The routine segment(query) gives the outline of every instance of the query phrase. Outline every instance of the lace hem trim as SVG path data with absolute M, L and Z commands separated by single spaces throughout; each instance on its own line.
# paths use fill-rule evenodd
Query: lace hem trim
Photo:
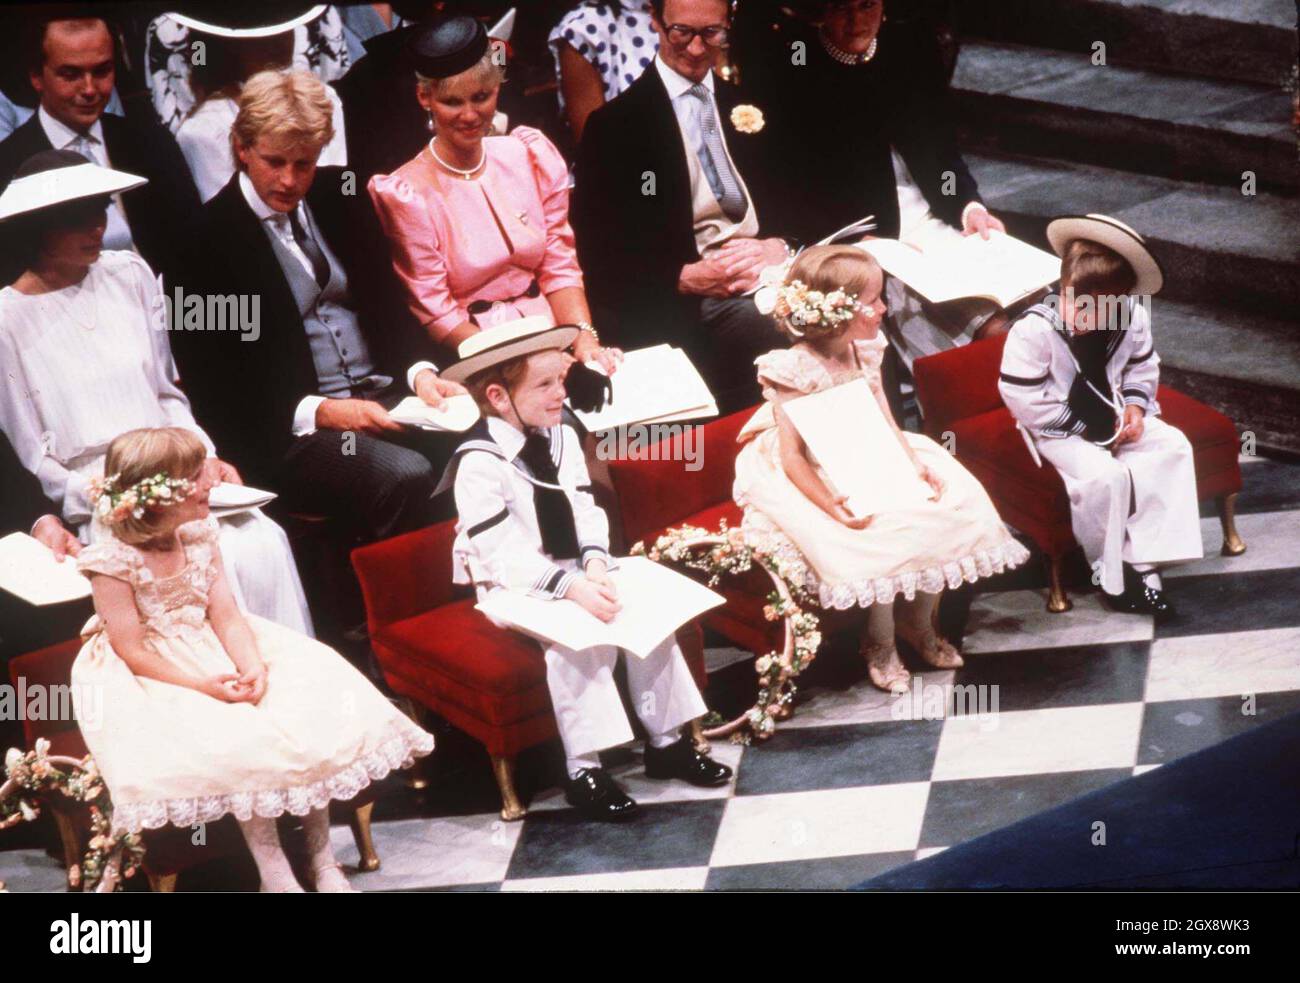
M 937 593 L 946 588 L 951 589 L 1019 567 L 1031 557 L 1030 551 L 1010 535 L 1002 545 L 990 550 L 980 550 L 956 560 L 891 576 L 830 584 L 822 581 L 788 537 L 778 531 L 763 531 L 742 527 L 749 545 L 775 555 L 793 582 L 802 586 L 815 598 L 823 609 L 845 610 L 854 607 L 867 607 L 873 604 L 891 602 L 900 594 L 910 601 L 918 592 Z
M 416 757 L 430 753 L 435 745 L 432 735 L 419 731 L 400 734 L 386 741 L 374 750 L 361 756 L 328 777 L 309 784 L 276 789 L 189 798 L 165 799 L 125 804 L 114 803 L 112 821 L 114 829 L 136 833 L 144 829 L 158 829 L 170 823 L 181 827 L 216 821 L 230 813 L 242 821 L 254 817 L 275 818 L 285 813 L 301 816 L 327 805 L 331 800 L 348 801 L 371 783 L 386 777 L 391 771 L 412 766 Z

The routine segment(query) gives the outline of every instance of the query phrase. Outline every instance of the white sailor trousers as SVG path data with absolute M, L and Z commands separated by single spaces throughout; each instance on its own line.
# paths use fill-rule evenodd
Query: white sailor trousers
M 1142 438 L 1121 446 L 1115 454 L 1078 436 L 1061 439 L 1040 438 L 1034 442 L 1042 457 L 1052 463 L 1061 475 L 1070 500 L 1073 533 L 1094 570 L 1099 570 L 1101 587 L 1108 593 L 1117 594 L 1123 591 L 1122 563 L 1158 564 L 1197 559 L 1203 555 L 1192 448 L 1183 432 L 1156 417 L 1146 416 Z

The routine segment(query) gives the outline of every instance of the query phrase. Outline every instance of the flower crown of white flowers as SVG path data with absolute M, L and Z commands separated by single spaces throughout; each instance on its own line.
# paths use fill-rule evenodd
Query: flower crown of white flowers
M 99 519 L 106 524 L 114 524 L 129 518 L 142 519 L 148 510 L 162 508 L 182 502 L 194 486 L 190 479 L 172 478 L 165 472 L 160 472 L 152 476 L 147 477 L 124 489 L 116 488 L 120 474 L 92 481 L 89 498 Z
M 800 337 L 804 336 L 809 328 L 822 328 L 822 333 L 852 319 L 861 308 L 857 295 L 838 288 L 829 292 L 811 290 L 802 281 L 794 280 L 778 288 L 774 313 L 785 320 L 792 333 Z

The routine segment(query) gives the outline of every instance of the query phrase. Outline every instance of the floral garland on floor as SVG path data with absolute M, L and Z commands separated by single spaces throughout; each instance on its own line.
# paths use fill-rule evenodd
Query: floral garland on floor
M 814 602 L 797 580 L 787 572 L 785 563 L 777 556 L 749 546 L 740 529 L 729 529 L 724 519 L 717 533 L 690 526 L 674 527 L 656 539 L 648 549 L 640 541 L 631 548 L 632 555 L 646 555 L 651 561 L 677 563 L 706 574 L 711 588 L 724 576 L 748 572 L 756 562 L 772 578 L 774 589 L 768 594 L 763 616 L 769 621 L 785 620 L 785 637 L 782 652 L 773 651 L 755 660 L 759 689 L 755 705 L 735 720 L 704 732 L 707 738 L 729 736 L 734 742 L 747 744 L 754 740 L 763 740 L 773 735 L 777 721 L 791 716 L 796 687 L 794 680 L 814 659 L 821 642 L 818 617 L 808 609 Z
M 25 792 L 37 794 L 56 791 L 74 800 L 88 804 L 91 820 L 91 835 L 83 863 L 68 870 L 69 886 L 75 888 L 84 883 L 90 890 L 105 893 L 117 890 L 123 878 L 131 878 L 142 863 L 144 851 L 142 838 L 137 834 L 111 830 L 111 806 L 106 788 L 91 756 L 80 759 L 49 755 L 50 742 L 44 738 L 36 740 L 35 749 L 25 752 L 17 748 L 8 749 L 4 763 L 8 778 L 0 786 L 0 830 L 38 818 L 39 808 L 20 793 Z

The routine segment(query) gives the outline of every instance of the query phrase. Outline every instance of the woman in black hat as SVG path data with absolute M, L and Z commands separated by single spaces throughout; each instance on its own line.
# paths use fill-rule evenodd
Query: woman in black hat
M 574 352 L 583 361 L 596 359 L 612 370 L 620 354 L 601 347 L 592 324 L 568 215 L 568 169 L 558 150 L 540 131 L 520 125 L 508 136 L 489 135 L 504 74 L 500 49 L 491 48 L 484 27 L 469 16 L 437 19 L 413 38 L 410 52 L 417 76 L 417 99 L 427 115 L 432 138 L 416 157 L 390 175 L 375 175 L 368 188 L 392 246 L 394 266 L 406 286 L 411 309 L 433 339 L 454 353 L 459 343 L 482 328 L 526 316 L 543 316 L 558 324 L 575 324 L 582 327 Z
M 109 198 L 146 184 L 145 179 L 96 165 L 71 150 L 48 150 L 27 159 L 0 197 L 0 238 L 18 246 L 25 269 L 11 285 L 0 289 L 0 361 L 6 372 L 0 391 L 0 425 L 24 466 L 39 478 L 45 494 L 86 542 L 103 532 L 93 523 L 89 495 L 92 480 L 101 476 L 108 444 L 122 432 L 145 427 L 180 427 L 193 432 L 209 447 L 207 467 L 215 482 L 242 483 L 235 469 L 217 457 L 213 444 L 194 418 L 186 395 L 179 387 L 166 329 L 174 325 L 153 270 L 133 251 L 102 250 Z M 256 508 L 221 520 L 221 547 L 227 557 L 236 594 L 246 610 L 310 635 L 312 629 L 305 596 L 284 531 Z

